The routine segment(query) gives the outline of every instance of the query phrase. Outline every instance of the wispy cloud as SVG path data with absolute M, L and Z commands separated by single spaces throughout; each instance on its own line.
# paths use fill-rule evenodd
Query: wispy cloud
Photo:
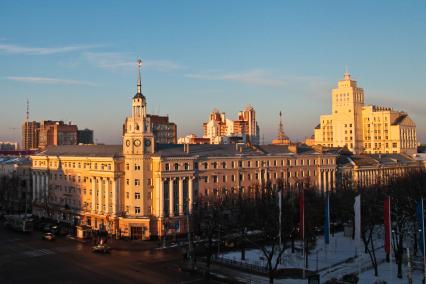
M 255 85 L 276 87 L 285 85 L 286 81 L 282 78 L 278 78 L 273 76 L 264 70 L 258 69 L 241 72 L 219 73 L 196 73 L 186 74 L 185 76 L 189 78 L 204 80 L 230 81 L 238 82 L 246 84 Z
M 94 48 L 101 46 L 102 45 L 73 45 L 57 47 L 35 47 L 23 46 L 11 44 L 0 44 L 0 53 L 11 54 L 39 55 L 48 55 L 62 53 L 66 53 L 70 52 L 86 50 Z
M 129 54 L 122 53 L 108 52 L 85 52 L 84 55 L 85 59 L 91 63 L 101 68 L 110 69 L 123 69 L 136 68 L 136 58 L 132 61 Z M 168 72 L 185 68 L 184 66 L 172 61 L 168 60 L 151 60 L 143 60 L 143 67 L 159 71 Z
M 27 83 L 44 84 L 48 84 L 55 85 L 59 84 L 72 85 L 83 85 L 92 86 L 96 86 L 98 85 L 90 82 L 74 80 L 64 79 L 55 78 L 43 77 L 32 77 L 12 76 L 6 76 L 8 77 L 3 77 L 8 80 Z

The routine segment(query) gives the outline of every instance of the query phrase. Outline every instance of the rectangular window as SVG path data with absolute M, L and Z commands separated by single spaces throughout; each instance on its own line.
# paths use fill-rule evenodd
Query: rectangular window
M 141 185 L 140 184 L 140 180 L 139 179 L 135 179 L 134 181 L 134 185 L 137 186 Z
M 140 199 L 140 193 L 139 192 L 135 192 L 135 199 Z
M 140 207 L 135 207 L 135 214 L 140 214 Z
M 140 165 L 136 164 L 134 166 L 135 170 L 140 170 Z

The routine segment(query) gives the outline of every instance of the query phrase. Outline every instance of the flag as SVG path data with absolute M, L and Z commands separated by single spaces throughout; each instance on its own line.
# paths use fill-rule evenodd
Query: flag
M 418 221 L 419 237 L 419 246 L 424 257 L 425 255 L 425 251 L 424 228 L 424 215 L 423 198 L 417 202 L 416 207 L 416 213 Z
M 299 223 L 300 237 L 303 241 L 304 239 L 304 192 L 302 188 L 299 193 Z
M 355 197 L 354 209 L 355 217 L 355 240 L 356 242 L 360 242 L 361 238 L 361 196 L 360 194 Z
M 324 220 L 323 224 L 324 228 L 323 227 L 324 235 L 324 239 L 326 244 L 329 244 L 330 232 L 330 206 L 329 193 L 327 192 L 325 200 L 324 209 Z
M 385 231 L 384 248 L 387 255 L 390 255 L 391 251 L 391 209 L 390 196 L 386 196 L 384 202 L 384 225 Z

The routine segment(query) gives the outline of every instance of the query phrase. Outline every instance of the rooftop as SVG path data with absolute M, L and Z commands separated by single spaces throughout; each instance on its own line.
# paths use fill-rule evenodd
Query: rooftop
M 76 156 L 99 157 L 118 157 L 122 156 L 122 145 L 64 145 L 60 146 L 49 146 L 43 151 L 34 156 Z

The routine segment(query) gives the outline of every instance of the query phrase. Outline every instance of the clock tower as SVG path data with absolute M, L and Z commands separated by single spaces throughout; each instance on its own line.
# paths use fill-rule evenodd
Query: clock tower
M 137 91 L 132 100 L 132 112 L 131 116 L 127 117 L 123 126 L 123 155 L 135 155 L 152 154 L 154 151 L 154 140 L 149 119 L 146 115 L 147 111 L 146 97 L 142 94 L 141 73 L 142 60 L 138 59 L 137 63 L 138 69 L 138 74 Z
M 152 210 L 150 202 L 152 173 L 151 168 L 151 156 L 154 152 L 154 137 L 152 133 L 151 124 L 147 115 L 147 108 L 146 99 L 142 92 L 141 73 L 142 60 L 138 59 L 137 63 L 138 71 L 137 92 L 132 99 L 132 106 L 131 115 L 126 118 L 123 127 L 123 153 L 125 166 L 124 171 L 125 175 L 122 208 L 128 218 L 137 218 L 140 222 L 144 221 L 148 222 L 142 226 L 142 230 L 148 232 L 149 224 L 148 220 Z

